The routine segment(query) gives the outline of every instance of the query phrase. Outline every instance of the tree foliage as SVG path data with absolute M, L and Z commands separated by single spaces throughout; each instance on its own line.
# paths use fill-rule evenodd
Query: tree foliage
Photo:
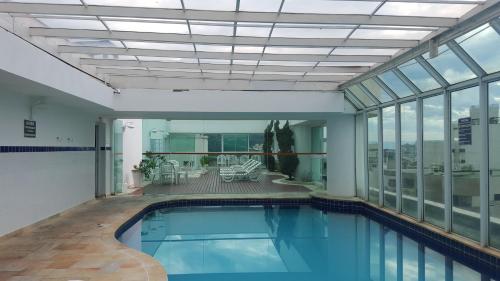
M 299 163 L 299 159 L 293 150 L 294 142 L 293 132 L 289 126 L 289 122 L 287 121 L 281 130 L 279 126 L 279 121 L 274 122 L 274 129 L 276 136 L 279 148 L 280 155 L 278 155 L 279 164 L 280 172 L 288 176 L 289 180 L 293 180 L 297 167 Z
M 265 163 L 266 168 L 270 171 L 275 171 L 276 167 L 275 159 L 273 155 L 272 154 L 271 155 L 274 142 L 274 134 L 272 130 L 273 128 L 273 120 L 271 120 L 270 124 L 267 126 L 264 132 L 264 141 L 263 148 Z

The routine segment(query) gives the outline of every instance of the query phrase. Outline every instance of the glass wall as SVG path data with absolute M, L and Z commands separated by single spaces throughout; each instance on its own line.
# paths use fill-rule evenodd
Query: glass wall
M 401 201 L 402 205 L 402 212 L 413 217 L 417 218 L 417 147 L 416 149 L 417 141 L 417 122 L 416 101 L 401 104 L 400 116 L 401 120 L 401 191 L 402 197 Z
M 358 197 L 366 198 L 365 179 L 365 153 L 364 144 L 365 140 L 364 123 L 364 115 L 359 113 L 356 117 L 356 160 L 356 193 Z
M 248 151 L 248 134 L 224 134 L 223 137 L 223 151 L 226 152 L 244 152 Z
M 395 109 L 394 105 L 389 107 L 383 108 L 382 113 L 383 139 L 383 178 L 384 206 L 388 207 L 392 209 L 396 209 L 396 177 L 395 136 Z
M 500 249 L 500 124 L 499 126 L 500 114 L 499 110 L 500 106 L 500 80 L 489 84 L 488 90 L 489 94 L 489 194 L 490 216 L 490 225 L 489 229 L 490 235 L 490 242 L 492 246 Z
M 479 240 L 479 234 L 480 224 L 479 220 L 480 204 L 479 193 L 480 195 L 479 175 L 481 156 L 481 136 L 479 123 L 479 87 L 474 87 L 451 93 L 451 134 L 452 145 L 451 149 L 452 181 L 452 227 L 453 231 L 460 234 L 475 240 Z
M 424 177 L 423 181 L 424 191 L 424 219 L 429 222 L 438 226 L 444 227 L 444 132 L 444 95 L 434 96 L 423 100 L 423 170 Z
M 124 184 L 123 177 L 123 120 L 113 120 L 113 143 L 112 147 L 113 155 L 113 188 L 112 193 L 114 194 L 122 192 L 123 188 L 123 182 Z
M 372 111 L 367 113 L 368 123 L 368 178 L 369 192 L 368 197 L 371 202 L 375 203 L 379 203 L 379 173 L 380 169 L 379 164 L 379 154 L 378 149 L 379 145 L 378 126 L 379 120 L 378 111 Z

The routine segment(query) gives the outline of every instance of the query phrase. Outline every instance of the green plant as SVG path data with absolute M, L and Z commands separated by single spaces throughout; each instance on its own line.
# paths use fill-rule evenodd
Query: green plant
M 273 126 L 273 120 L 271 120 L 271 121 L 264 131 L 264 141 L 263 148 L 265 163 L 265 165 L 269 171 L 275 171 L 276 167 L 275 159 L 273 155 L 272 154 L 272 150 L 274 139 L 274 133 L 272 132 Z
M 278 156 L 280 172 L 288 176 L 290 181 L 294 179 L 295 172 L 299 163 L 299 160 L 297 156 L 293 151 L 294 142 L 293 133 L 289 126 L 289 122 L 287 121 L 281 130 L 279 127 L 279 121 L 275 121 L 274 128 L 279 148 L 279 154 Z
M 201 157 L 200 160 L 200 164 L 203 166 L 209 165 L 209 162 L 210 160 L 208 156 L 205 155 Z
M 146 158 L 140 161 L 139 165 L 134 165 L 134 169 L 139 171 L 140 172 L 144 175 L 146 179 L 150 179 L 151 175 L 154 170 L 160 163 L 166 161 L 165 156 L 161 155 L 156 155 L 150 152 L 146 152 L 145 155 Z

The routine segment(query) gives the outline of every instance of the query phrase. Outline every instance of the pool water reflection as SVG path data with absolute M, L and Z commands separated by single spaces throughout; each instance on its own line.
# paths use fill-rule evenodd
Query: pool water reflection
M 329 213 L 314 209 L 308 206 L 294 207 L 275 206 L 271 207 L 254 206 L 250 207 L 204 207 L 178 208 L 157 210 L 148 214 L 120 237 L 123 242 L 156 258 L 165 268 L 171 281 L 184 280 L 234 280 L 252 280 L 273 281 L 279 280 L 314 281 L 333 280 L 386 281 L 395 280 L 442 281 L 478 281 L 493 280 L 492 278 L 460 263 L 374 221 L 360 215 Z

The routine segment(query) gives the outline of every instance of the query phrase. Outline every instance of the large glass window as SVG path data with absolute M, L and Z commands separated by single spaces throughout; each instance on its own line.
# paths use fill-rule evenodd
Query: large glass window
M 379 157 L 378 148 L 379 144 L 378 133 L 378 111 L 372 111 L 367 113 L 368 123 L 368 172 L 369 196 L 369 201 L 374 203 L 378 203 L 379 197 Z
M 424 182 L 424 216 L 425 220 L 442 228 L 444 224 L 444 134 L 444 99 L 443 95 L 433 97 L 424 99 L 423 102 L 423 162 Z
M 494 247 L 500 249 L 500 124 L 500 114 L 499 110 L 500 106 L 500 81 L 489 83 L 489 184 L 490 218 L 490 244 Z
M 451 93 L 451 123 L 452 145 L 452 192 L 453 196 L 452 209 L 452 225 L 453 231 L 460 234 L 475 240 L 479 240 L 479 231 L 480 227 L 479 223 L 480 197 L 479 175 L 481 156 L 481 136 L 479 122 L 479 87 L 474 87 Z
M 382 103 L 387 102 L 392 100 L 391 96 L 379 85 L 373 79 L 369 79 L 362 82 L 362 83 L 370 92 L 373 95 Z
M 352 92 L 356 98 L 357 98 L 367 107 L 375 105 L 375 104 L 365 93 L 358 85 L 354 85 L 347 89 Z
M 441 45 L 443 46 L 439 46 L 438 51 L 439 55 L 437 57 L 430 59 L 428 53 L 422 56 L 451 84 L 471 79 L 476 77 L 476 75 L 459 59 L 455 53 L 445 45 Z
M 206 134 L 207 138 L 208 146 L 208 152 L 222 152 L 222 135 L 220 134 Z
M 409 79 L 423 92 L 439 88 L 440 86 L 438 82 L 415 60 L 413 59 L 398 67 L 401 72 Z
M 224 135 L 223 136 L 223 146 L 224 152 L 247 152 L 248 150 L 248 134 L 226 134 Z
M 254 152 L 262 152 L 263 150 L 264 139 L 264 135 L 262 134 L 257 134 L 253 133 L 248 135 L 249 143 L 249 151 Z
M 486 24 L 456 39 L 457 42 L 486 72 L 490 73 L 500 71 L 500 51 L 497 46 L 500 46 L 500 35 L 488 24 Z
M 380 74 L 379 77 L 393 92 L 401 98 L 401 97 L 405 97 L 413 94 L 413 93 L 409 87 L 405 84 L 391 71 L 387 71 L 387 72 Z
M 401 189 L 402 197 L 401 201 L 402 205 L 402 212 L 413 217 L 417 217 L 417 157 L 416 149 L 417 139 L 417 125 L 416 102 L 411 102 L 407 103 L 401 104 Z
M 389 208 L 396 209 L 396 187 L 395 142 L 395 109 L 394 105 L 389 107 L 383 108 L 382 113 L 383 137 L 383 163 L 384 205 Z

